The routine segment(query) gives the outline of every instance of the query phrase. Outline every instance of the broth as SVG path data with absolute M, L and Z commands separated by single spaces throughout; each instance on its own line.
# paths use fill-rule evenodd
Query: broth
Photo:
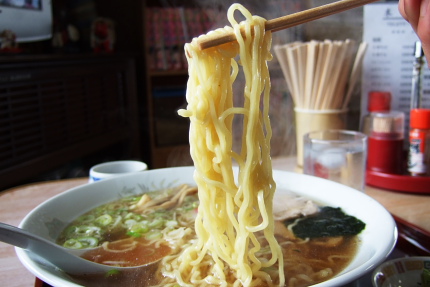
M 325 241 L 331 239 L 312 239 L 304 244 L 285 244 L 285 239 L 279 238 L 279 242 L 283 246 L 284 260 L 291 268 L 285 268 L 287 286 L 303 287 L 313 285 L 328 280 L 346 268 L 353 258 L 359 245 L 359 241 L 357 236 L 348 236 L 343 239 L 341 244 L 330 247 Z M 165 286 L 160 284 L 159 275 L 159 268 L 160 262 L 134 270 L 131 270 L 109 276 L 93 276 L 87 275 L 79 276 L 73 276 L 77 283 L 90 287 L 119 286 L 142 287 L 157 286 Z M 319 273 L 316 280 L 309 281 L 305 276 L 301 278 L 297 278 L 297 274 L 309 272 L 309 266 L 313 269 L 312 272 Z M 330 272 L 326 271 L 328 267 L 332 270 Z M 310 265 L 304 263 L 312 262 Z
M 116 241 L 86 252 L 82 256 L 83 258 L 97 263 L 116 266 L 127 267 L 139 266 L 155 262 L 170 254 L 171 248 L 165 244 L 157 244 L 141 238 L 128 238 L 128 239 Z M 110 252 L 106 250 L 117 251 L 123 251 L 121 252 Z
M 194 231 L 194 220 L 199 199 L 194 191 L 186 193 L 182 196 L 177 196 L 178 190 L 172 190 L 168 192 L 163 191 L 161 196 L 155 192 L 150 194 L 151 200 L 157 200 L 157 206 L 170 206 L 166 208 L 155 208 L 151 206 L 151 211 L 147 212 L 138 207 L 139 203 L 148 201 L 143 197 L 125 198 L 115 202 L 99 207 L 80 217 L 67 228 L 60 237 L 59 242 L 63 244 L 69 240 L 70 231 L 84 223 L 86 227 L 93 226 L 86 221 L 88 218 L 101 218 L 105 214 L 116 215 L 129 218 L 122 223 L 120 228 L 114 224 L 114 220 L 108 220 L 99 233 L 103 235 L 96 246 L 102 246 L 86 253 L 83 257 L 89 260 L 115 266 L 135 266 L 161 260 L 153 264 L 132 270 L 123 271 L 102 276 L 73 276 L 77 283 L 87 286 L 116 286 L 120 284 L 124 286 L 164 286 L 171 283 L 173 287 L 175 282 L 161 275 L 164 267 L 163 263 L 165 259 L 178 256 L 186 245 L 196 238 Z M 353 259 L 359 246 L 359 236 L 347 236 L 301 239 L 295 236 L 283 222 L 277 221 L 275 225 L 276 238 L 282 249 L 284 260 L 284 268 L 286 279 L 286 286 L 302 287 L 312 285 L 329 279 L 342 271 Z M 261 238 L 261 251 L 258 256 L 269 260 L 271 255 L 267 243 Z M 171 205 L 171 197 L 181 198 L 175 204 Z M 111 249 L 127 251 L 120 253 L 110 251 Z M 162 196 L 166 200 L 159 200 Z M 109 243 L 105 240 L 114 241 Z

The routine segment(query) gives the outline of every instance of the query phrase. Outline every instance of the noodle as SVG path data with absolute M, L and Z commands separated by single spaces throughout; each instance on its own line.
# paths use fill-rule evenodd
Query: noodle
M 182 286 L 214 285 L 229 286 L 284 285 L 283 253 L 274 235 L 273 198 L 276 186 L 272 176 L 270 152 L 271 127 L 268 114 L 269 106 L 270 80 L 266 62 L 272 58 L 270 52 L 271 34 L 265 32 L 263 18 L 253 16 L 241 5 L 233 4 L 227 13 L 238 42 L 200 51 L 195 40 L 185 46 L 186 54 L 189 65 L 189 79 L 187 89 L 187 110 L 179 111 L 182 116 L 190 118 L 190 149 L 196 170 L 194 176 L 197 185 L 200 203 L 195 225 L 197 239 L 176 257 L 170 256 L 162 262 L 162 272 L 164 276 L 172 278 Z M 234 107 L 232 85 L 238 73 L 238 64 L 234 58 L 238 53 L 246 84 L 243 92 L 244 102 L 243 107 Z M 235 115 L 243 115 L 243 125 L 242 144 L 240 154 L 232 151 L 233 119 Z M 257 232 L 263 232 L 264 238 L 271 254 L 269 258 L 260 256 L 261 244 L 257 239 Z M 236 10 L 242 13 L 246 20 L 243 24 L 237 23 L 233 16 Z M 234 161 L 239 165 L 239 172 L 236 179 L 233 170 Z M 275 277 L 265 271 L 276 267 Z M 246 32 L 242 37 L 241 29 Z

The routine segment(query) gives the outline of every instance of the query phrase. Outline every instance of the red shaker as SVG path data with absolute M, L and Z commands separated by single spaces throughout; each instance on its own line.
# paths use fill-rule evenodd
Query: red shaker
M 392 111 L 391 112 L 375 113 L 370 113 L 370 128 L 368 136 L 368 148 L 367 169 L 373 171 L 391 174 L 402 174 L 404 171 L 404 112 Z
M 371 117 L 370 113 L 379 112 L 389 112 L 391 108 L 391 93 L 386 91 L 371 91 L 368 95 L 368 101 L 367 110 L 369 114 L 365 115 L 363 119 L 361 131 L 367 135 L 369 136 L 369 132 L 371 123 Z
M 421 175 L 426 175 L 430 174 L 430 109 L 412 109 L 410 113 L 410 126 L 409 143 L 408 166 L 408 170 L 410 174 L 414 176 Z

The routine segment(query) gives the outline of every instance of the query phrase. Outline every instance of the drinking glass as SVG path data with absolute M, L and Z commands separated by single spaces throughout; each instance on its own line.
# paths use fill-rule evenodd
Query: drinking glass
M 309 132 L 326 130 L 335 129 L 343 129 L 345 128 L 347 109 L 339 110 L 314 110 L 295 108 L 294 110 L 295 114 L 296 134 L 297 158 L 297 163 L 298 167 L 303 168 L 303 152 L 304 148 L 303 144 L 303 138 L 305 134 Z
M 344 130 L 325 130 L 321 131 L 310 132 L 304 135 L 304 166 L 303 170 L 305 174 L 316 176 L 338 182 L 364 192 L 365 182 L 365 175 L 367 152 L 367 136 L 360 132 Z

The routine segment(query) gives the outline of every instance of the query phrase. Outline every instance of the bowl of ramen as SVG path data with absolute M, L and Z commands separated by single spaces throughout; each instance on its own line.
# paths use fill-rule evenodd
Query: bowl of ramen
M 28 251 L 16 247 L 16 252 L 23 265 L 38 278 L 53 286 L 160 286 L 187 286 L 180 280 L 194 280 L 187 269 L 183 270 L 174 264 L 197 242 L 197 238 L 204 238 L 204 243 L 215 239 L 209 234 L 196 234 L 199 215 L 205 207 L 200 205 L 201 195 L 194 179 L 194 166 L 150 170 L 144 173 L 121 176 L 70 189 L 48 200 L 37 207 L 22 220 L 20 227 L 69 248 L 87 248 L 91 251 L 94 246 L 103 246 L 104 254 L 88 254 L 87 259 L 114 266 L 130 266 L 144 264 L 144 260 L 157 261 L 157 263 L 130 273 L 121 272 L 95 276 L 89 274 L 69 275 Z M 285 286 L 339 286 L 352 281 L 371 271 L 388 257 L 396 242 L 397 232 L 393 218 L 379 203 L 363 193 L 338 183 L 306 175 L 274 170 L 273 175 L 276 187 L 273 203 L 274 225 L 274 234 L 282 255 L 281 267 L 285 278 Z M 314 218 L 329 207 L 328 219 L 340 211 L 346 216 L 345 226 L 341 227 L 343 231 L 352 226 L 358 227 L 358 235 L 345 234 L 325 235 L 300 234 L 305 230 L 326 232 L 329 228 L 319 218 L 313 227 L 296 228 L 310 218 Z M 272 284 L 264 283 L 259 286 L 277 285 L 278 268 L 263 267 L 271 258 L 271 250 L 266 242 L 248 242 L 251 246 L 248 253 L 259 247 L 254 256 L 262 262 L 261 268 L 253 273 L 265 272 L 274 278 Z M 256 232 L 257 241 L 265 236 L 257 236 L 268 228 Z M 202 261 L 206 264 L 212 260 L 223 260 L 219 257 Z M 203 278 L 214 278 L 209 274 L 202 272 Z M 224 216 L 240 217 L 233 212 Z M 211 269 L 206 267 L 201 269 L 210 274 Z M 227 283 L 232 275 L 226 271 Z M 228 262 L 224 262 L 224 270 L 228 270 Z M 239 219 L 237 229 L 242 225 Z M 190 255 L 194 262 L 198 260 Z M 208 250 L 206 257 L 211 257 Z

